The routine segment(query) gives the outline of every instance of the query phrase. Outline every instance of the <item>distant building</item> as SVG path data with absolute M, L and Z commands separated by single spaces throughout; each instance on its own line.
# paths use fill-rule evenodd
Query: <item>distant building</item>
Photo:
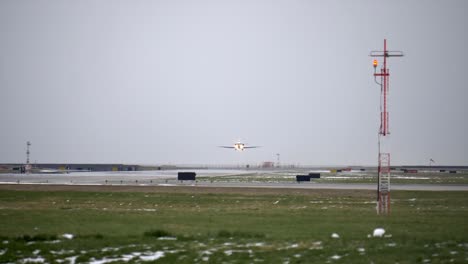
M 261 167 L 264 168 L 274 168 L 275 164 L 274 162 L 270 161 L 266 161 L 262 163 Z

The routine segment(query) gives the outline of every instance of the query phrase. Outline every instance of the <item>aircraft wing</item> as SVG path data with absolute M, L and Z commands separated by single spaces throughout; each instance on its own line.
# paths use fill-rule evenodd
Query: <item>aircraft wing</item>
M 244 149 L 249 148 L 259 148 L 262 146 L 244 146 Z
M 219 146 L 217 147 L 224 148 L 228 148 L 233 149 L 236 147 L 230 146 Z

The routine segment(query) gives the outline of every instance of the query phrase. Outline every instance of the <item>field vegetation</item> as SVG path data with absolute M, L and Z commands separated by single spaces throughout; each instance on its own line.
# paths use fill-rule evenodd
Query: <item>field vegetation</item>
M 387 216 L 377 215 L 375 208 L 375 192 L 344 190 L 298 190 L 232 188 L 168 187 L 149 187 L 143 188 L 119 186 L 90 187 L 76 186 L 48 186 L 2 185 L 0 189 L 0 263 L 75 263 L 146 262 L 169 263 L 309 263 L 466 263 L 468 259 L 468 197 L 465 192 L 414 192 L 398 191 L 392 192 L 391 214 Z M 373 237 L 373 230 L 382 227 L 386 233 L 381 237 Z

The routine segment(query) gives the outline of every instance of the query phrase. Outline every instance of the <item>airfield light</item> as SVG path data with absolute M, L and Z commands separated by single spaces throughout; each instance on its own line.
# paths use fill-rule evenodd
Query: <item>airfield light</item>
M 375 58 L 373 61 L 373 67 L 376 68 L 378 64 L 378 62 Z

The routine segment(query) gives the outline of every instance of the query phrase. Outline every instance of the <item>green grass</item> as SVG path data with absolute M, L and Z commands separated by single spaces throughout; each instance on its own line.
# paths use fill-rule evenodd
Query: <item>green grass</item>
M 64 259 L 68 263 L 73 257 L 78 262 L 89 262 L 93 260 L 106 260 L 141 262 L 159 254 L 165 254 L 155 262 L 164 263 L 256 263 L 398 263 L 466 263 L 468 258 L 468 197 L 466 192 L 392 192 L 392 213 L 388 216 L 378 216 L 375 211 L 374 192 L 362 191 L 338 191 L 327 190 L 260 192 L 231 191 L 225 194 L 192 192 L 189 188 L 183 192 L 133 192 L 23 191 L 0 191 L 0 263 L 42 259 L 53 264 Z M 368 237 L 377 226 L 385 229 L 387 237 L 380 238 Z M 74 239 L 65 239 L 62 234 L 74 234 Z M 340 239 L 331 238 L 332 233 L 339 233 Z

